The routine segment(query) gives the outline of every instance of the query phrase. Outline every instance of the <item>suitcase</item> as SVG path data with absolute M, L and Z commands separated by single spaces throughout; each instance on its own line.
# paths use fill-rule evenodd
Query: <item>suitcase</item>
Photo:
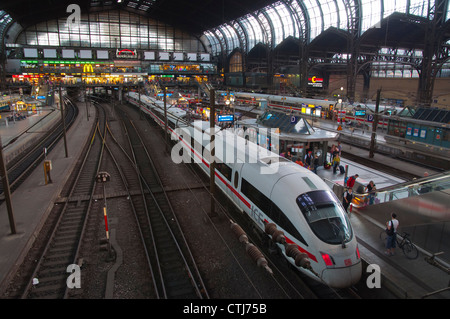
M 345 173 L 345 169 L 344 166 L 341 165 L 339 166 L 340 174 L 344 174 Z

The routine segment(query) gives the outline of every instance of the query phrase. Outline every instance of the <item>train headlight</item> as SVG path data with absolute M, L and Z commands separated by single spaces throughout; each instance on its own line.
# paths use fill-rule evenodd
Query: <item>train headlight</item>
M 323 253 L 321 251 L 321 255 L 327 267 L 328 266 L 334 266 L 334 264 L 335 264 L 333 259 L 329 254 Z

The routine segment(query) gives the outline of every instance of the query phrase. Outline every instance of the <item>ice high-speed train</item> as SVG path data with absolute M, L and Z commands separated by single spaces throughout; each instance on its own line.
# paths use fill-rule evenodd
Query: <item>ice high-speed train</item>
M 148 113 L 150 109 L 156 112 L 164 112 L 164 102 L 149 96 L 141 94 L 140 97 L 144 112 Z M 178 121 L 183 121 L 186 117 L 187 112 L 175 106 L 169 105 L 171 104 L 166 104 L 166 112 L 167 110 L 168 121 L 177 125 Z M 127 99 L 131 102 L 137 106 L 139 105 L 139 94 L 136 92 L 129 92 L 127 95 Z
M 215 128 L 216 184 L 250 220 L 255 229 L 265 236 L 274 239 L 274 233 L 267 235 L 267 226 L 275 224 L 277 230 L 283 232 L 285 242 L 279 241 L 275 244 L 289 262 L 301 272 L 334 288 L 346 288 L 356 283 L 361 279 L 362 265 L 356 238 L 348 218 L 339 200 L 321 178 L 312 172 L 229 131 Z M 172 160 L 196 163 L 209 175 L 210 171 L 210 139 L 208 122 L 197 121 L 190 125 L 171 130 L 173 138 L 178 141 L 172 150 Z M 293 259 L 287 250 L 293 247 L 299 250 L 309 261 L 310 269 L 305 269 Z M 164 127 L 164 120 L 152 109 L 143 104 L 143 111 L 147 113 L 160 125 Z M 132 104 L 138 105 L 130 93 L 127 98 Z
M 259 105 L 261 101 L 265 101 L 268 107 L 278 109 L 291 110 L 299 112 L 302 112 L 302 107 L 310 105 L 324 109 L 329 109 L 331 104 L 335 108 L 339 116 L 335 119 L 342 118 L 347 121 L 352 121 L 356 123 L 369 123 L 373 122 L 375 110 L 375 104 L 360 104 L 356 103 L 353 105 L 346 104 L 341 107 L 337 100 L 329 100 L 305 98 L 256 93 L 242 92 L 233 92 L 236 101 L 244 104 Z M 379 110 L 380 115 L 391 116 L 389 115 L 394 115 L 401 111 L 403 108 L 399 107 L 380 105 Z M 379 120 L 378 125 L 387 127 L 388 123 L 388 120 L 380 117 Z M 218 94 L 226 95 L 226 91 L 217 91 Z

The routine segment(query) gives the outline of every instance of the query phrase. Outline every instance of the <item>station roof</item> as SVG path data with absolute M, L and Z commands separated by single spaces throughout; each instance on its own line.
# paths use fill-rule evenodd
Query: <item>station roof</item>
M 426 18 L 409 15 L 403 13 L 396 12 L 383 19 L 374 27 L 367 30 L 361 37 L 360 42 L 363 47 L 373 47 L 377 48 L 382 47 L 395 47 L 415 49 L 423 49 L 425 44 L 426 28 L 428 24 L 428 20 Z
M 41 22 L 70 15 L 73 11 L 66 12 L 67 8 L 70 4 L 78 4 L 81 9 L 81 13 L 118 9 L 128 10 L 128 11 L 141 14 L 164 22 L 199 35 L 204 31 L 217 26 L 223 23 L 237 18 L 258 10 L 265 6 L 277 2 L 276 0 L 159 0 L 44 0 L 0 0 L 0 9 L 5 11 L 24 28 Z
M 335 53 L 346 53 L 349 49 L 348 40 L 352 35 L 348 29 L 348 22 L 359 16 L 357 40 L 361 46 L 361 52 L 375 52 L 383 47 L 423 50 L 426 44 L 426 28 L 430 26 L 427 7 L 413 2 L 405 6 L 396 3 L 388 5 L 382 1 L 366 0 L 351 1 L 339 0 L 318 1 L 314 0 L 292 1 L 260 0 L 104 0 L 0 0 L 0 8 L 25 29 L 41 22 L 68 17 L 72 12 L 67 12 L 69 4 L 76 4 L 80 6 L 82 14 L 116 10 L 124 10 L 166 23 L 197 36 L 205 35 L 210 43 L 212 53 L 218 55 L 222 50 L 228 54 L 238 47 L 247 53 L 260 43 L 268 45 L 270 49 L 277 49 L 281 53 L 284 49 L 298 52 L 298 46 L 306 42 L 311 52 L 321 52 L 331 56 Z M 450 18 L 440 28 L 439 42 L 446 43 L 450 38 Z

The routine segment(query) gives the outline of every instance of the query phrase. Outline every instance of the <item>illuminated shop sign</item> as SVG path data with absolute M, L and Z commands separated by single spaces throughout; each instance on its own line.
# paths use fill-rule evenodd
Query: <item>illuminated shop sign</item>
M 83 67 L 83 73 L 94 73 L 93 67 L 92 64 L 84 64 Z
M 317 87 L 323 87 L 323 78 L 318 78 L 320 77 L 313 76 L 308 78 L 308 86 Z
M 137 58 L 137 52 L 136 50 L 124 49 L 121 50 L 117 49 L 116 52 L 116 57 L 119 58 L 124 58 L 133 59 Z

